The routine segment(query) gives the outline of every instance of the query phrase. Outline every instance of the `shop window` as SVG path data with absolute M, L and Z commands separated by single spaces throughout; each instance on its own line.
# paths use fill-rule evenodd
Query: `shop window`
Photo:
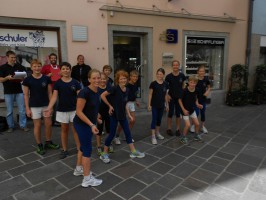
M 187 76 L 193 74 L 197 74 L 197 70 L 199 66 L 204 65 L 206 69 L 206 74 L 210 80 L 212 89 L 222 89 L 223 84 L 224 52 L 224 45 L 225 41 L 224 38 L 218 38 L 196 37 L 192 37 L 186 36 L 186 45 L 187 43 L 186 49 L 185 72 Z
M 260 54 L 259 59 L 259 63 L 264 64 L 266 64 L 266 47 L 260 47 Z
M 6 63 L 6 57 L 5 55 L 8 50 L 11 50 L 15 52 L 17 56 L 17 62 L 26 67 L 29 72 L 30 70 L 30 62 L 34 59 L 38 58 L 42 63 L 44 65 L 49 63 L 49 54 L 54 53 L 57 55 L 59 54 L 58 45 L 57 31 L 35 30 L 26 30 L 16 29 L 0 28 L 0 65 Z

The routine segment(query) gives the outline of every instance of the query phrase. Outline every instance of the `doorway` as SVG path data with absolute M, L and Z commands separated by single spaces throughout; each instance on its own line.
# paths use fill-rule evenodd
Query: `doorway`
M 137 94 L 136 95 L 139 101 L 143 102 L 142 96 L 143 86 L 143 79 L 142 81 L 143 76 L 142 71 L 143 73 L 142 56 L 142 37 L 139 35 L 114 34 L 113 39 L 113 60 L 114 72 L 115 72 L 119 70 L 124 70 L 128 72 L 129 73 L 134 70 L 137 70 L 139 73 L 139 78 L 137 82 L 138 90 Z

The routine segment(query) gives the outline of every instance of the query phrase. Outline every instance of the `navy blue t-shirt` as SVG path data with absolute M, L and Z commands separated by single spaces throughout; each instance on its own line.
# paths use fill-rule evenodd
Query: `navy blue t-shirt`
M 151 106 L 157 108 L 164 108 L 165 104 L 165 98 L 166 92 L 168 88 L 168 86 L 166 82 L 164 80 L 164 82 L 160 84 L 156 81 L 153 81 L 148 88 L 153 90 L 151 101 Z
M 55 82 L 53 89 L 58 91 L 58 96 L 59 102 L 58 106 L 57 111 L 62 112 L 66 112 L 73 111 L 76 109 L 76 105 L 77 91 L 81 89 L 81 87 L 78 81 L 74 79 L 73 79 L 69 82 L 65 82 L 61 80 L 63 79 L 59 79 L 59 80 Z
M 206 101 L 206 97 L 203 94 L 207 91 L 209 84 L 210 86 L 210 82 L 208 78 L 208 77 L 205 76 L 202 80 L 198 80 L 198 82 L 196 86 L 197 89 L 199 93 L 199 96 L 198 97 L 200 102 L 204 102 Z
M 29 107 L 39 107 L 48 106 L 49 102 L 48 87 L 48 85 L 52 83 L 50 78 L 47 76 L 43 75 L 39 78 L 34 78 L 32 75 L 25 78 L 22 84 L 25 86 L 27 86 L 29 89 Z
M 182 102 L 184 107 L 188 112 L 189 110 L 189 115 L 191 115 L 194 111 L 195 106 L 197 97 L 198 97 L 198 93 L 197 89 L 196 89 L 192 92 L 187 89 L 189 88 L 185 88 L 183 91 L 183 92 L 181 96 Z M 183 111 L 181 111 L 182 113 L 182 115 L 184 115 Z
M 86 88 L 81 89 L 77 97 L 77 98 L 81 98 L 86 100 L 86 102 L 84 108 L 83 107 L 83 112 L 88 119 L 94 124 L 96 124 L 97 120 L 99 106 L 100 104 L 100 99 L 99 101 L 100 96 L 98 92 L 96 92 L 92 91 L 89 87 L 84 87 Z M 76 114 L 74 118 L 74 123 L 76 123 L 85 124 Z
M 109 97 L 108 97 L 110 101 L 109 102 L 112 106 L 114 109 L 113 116 L 118 120 L 122 120 L 126 119 L 126 107 L 125 109 L 126 104 L 128 101 L 128 91 L 127 87 L 125 92 L 123 92 L 120 87 L 121 86 L 114 86 L 109 89 L 108 88 Z
M 102 117 L 110 116 L 109 115 L 109 109 L 108 105 L 105 104 L 101 99 L 100 97 L 100 101 L 99 112 Z M 107 87 L 103 89 L 99 87 L 98 89 L 98 93 L 101 95 L 104 91 L 106 91 L 112 87 L 109 86 L 105 86 Z M 107 99 L 109 102 L 109 98 L 107 95 Z
M 138 88 L 137 84 L 132 84 L 128 83 L 127 86 L 128 90 L 129 88 L 128 101 L 135 101 L 137 97 Z
M 185 75 L 184 74 L 180 72 L 178 76 L 173 75 L 173 73 L 168 74 L 165 79 L 165 80 L 168 84 L 169 91 L 168 93 L 172 99 L 177 99 L 180 95 L 182 92 L 183 88 L 183 84 L 186 79 Z

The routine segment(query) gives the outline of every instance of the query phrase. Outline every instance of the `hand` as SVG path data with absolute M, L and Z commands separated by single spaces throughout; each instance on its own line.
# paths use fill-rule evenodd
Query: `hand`
M 168 111 L 169 113 L 169 106 L 167 106 L 165 108 L 167 113 Z
M 45 108 L 43 111 L 43 116 L 46 117 L 50 117 L 52 115 L 53 109 Z
M 199 104 L 196 106 L 200 109 L 204 108 L 203 107 L 203 105 Z
M 109 107 L 109 111 L 108 112 L 110 116 L 113 114 L 114 108 L 110 105 Z
M 93 134 L 97 135 L 99 132 L 99 131 L 95 125 L 94 124 L 91 128 Z
M 26 109 L 26 113 L 27 117 L 31 118 L 32 117 L 32 113 L 30 109 Z
M 140 108 L 140 103 L 137 101 L 135 102 L 137 107 Z
M 183 111 L 184 115 L 188 116 L 189 114 L 189 110 L 188 112 L 185 108 Z
M 130 122 L 132 122 L 134 120 L 132 116 L 130 115 L 128 115 Z
M 152 108 L 149 104 L 148 109 L 148 111 L 151 111 L 151 107 Z
M 5 77 L 7 80 L 11 80 L 14 79 L 12 75 L 9 75 Z
M 48 74 L 46 75 L 50 77 L 54 74 L 50 73 Z

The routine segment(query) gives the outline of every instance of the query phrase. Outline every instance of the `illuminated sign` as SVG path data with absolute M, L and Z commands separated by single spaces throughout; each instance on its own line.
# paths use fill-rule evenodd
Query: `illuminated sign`
M 164 33 L 160 34 L 160 40 L 162 41 L 166 41 L 168 43 L 174 43 L 174 44 L 178 43 L 178 30 L 174 29 L 167 29 Z

